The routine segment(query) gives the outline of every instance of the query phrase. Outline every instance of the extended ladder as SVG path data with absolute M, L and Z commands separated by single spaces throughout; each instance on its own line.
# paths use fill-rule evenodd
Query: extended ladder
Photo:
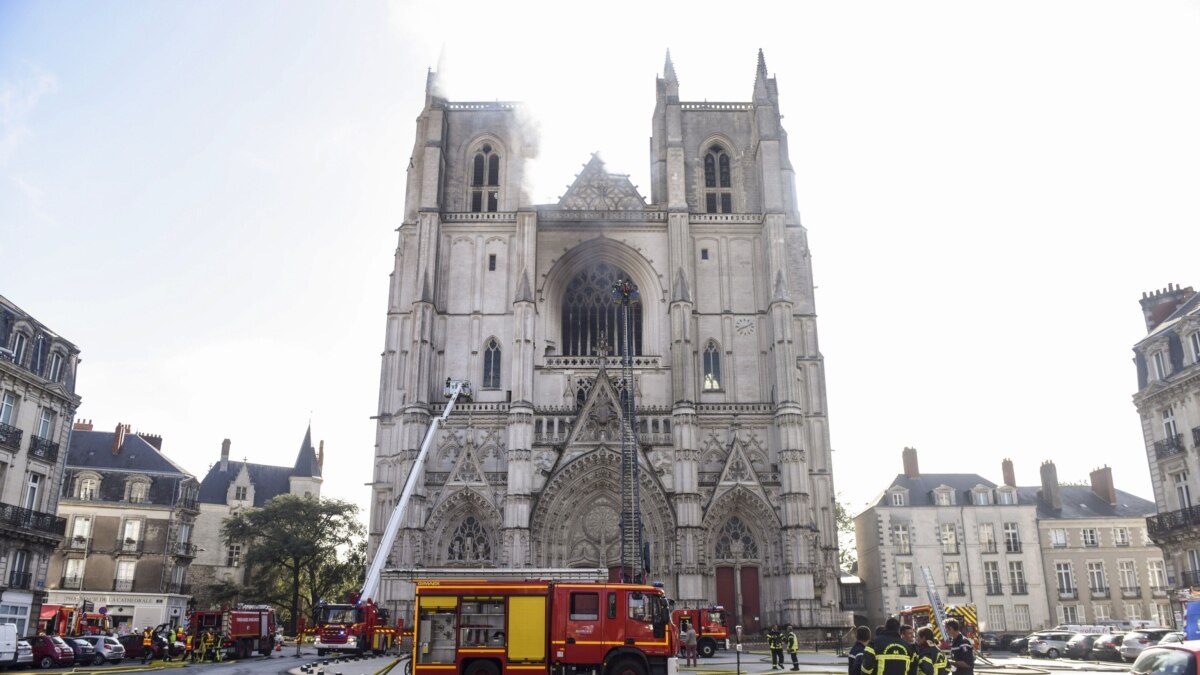
M 945 622 L 946 618 L 943 605 L 937 590 L 928 566 L 921 566 L 921 571 L 926 589 L 929 602 L 936 616 L 937 626 L 940 635 L 943 639 L 947 639 L 945 629 Z

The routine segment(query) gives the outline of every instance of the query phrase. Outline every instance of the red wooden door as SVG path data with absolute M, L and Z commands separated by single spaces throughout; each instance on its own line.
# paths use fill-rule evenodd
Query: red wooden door
M 727 617 L 726 621 L 732 637 L 735 618 L 738 622 L 740 620 L 735 603 L 734 567 L 717 567 L 716 572 L 717 594 L 716 600 L 717 604 L 721 605 L 727 610 Z
M 741 584 L 741 598 L 742 604 L 740 614 L 740 619 L 746 633 L 758 633 L 762 630 L 760 622 L 761 616 L 759 589 L 759 568 L 744 566 L 740 568 Z

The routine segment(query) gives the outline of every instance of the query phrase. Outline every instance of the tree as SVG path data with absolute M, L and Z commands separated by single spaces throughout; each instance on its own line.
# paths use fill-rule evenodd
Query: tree
M 358 506 L 341 500 L 323 499 L 286 494 L 275 497 L 260 508 L 239 511 L 225 520 L 221 531 L 227 544 L 240 543 L 246 545 L 242 563 L 246 569 L 246 600 L 265 602 L 289 609 L 287 622 L 295 631 L 297 618 L 302 615 L 301 595 L 312 597 L 314 583 L 320 585 L 322 590 L 335 591 L 340 589 L 329 586 L 343 584 L 351 573 L 352 552 L 364 534 L 364 528 L 357 518 Z
M 842 570 L 851 571 L 857 563 L 857 556 L 854 521 L 841 500 L 840 496 L 835 502 L 835 514 L 838 533 L 839 549 L 839 564 Z

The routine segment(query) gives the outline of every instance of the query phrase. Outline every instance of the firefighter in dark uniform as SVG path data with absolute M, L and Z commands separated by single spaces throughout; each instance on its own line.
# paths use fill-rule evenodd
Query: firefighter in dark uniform
M 946 632 L 950 642 L 950 655 L 949 660 L 954 669 L 956 675 L 973 675 L 974 663 L 973 643 L 961 633 L 961 627 L 957 619 L 948 619 L 945 623 Z
M 909 675 L 915 660 L 915 654 L 910 646 L 902 640 L 899 634 L 900 622 L 893 617 L 888 619 L 882 629 L 864 649 L 861 670 L 862 675 Z
M 783 637 L 777 625 L 772 625 L 767 632 L 767 643 L 771 654 L 772 664 L 771 669 L 773 670 L 782 668 L 784 663 L 783 650 Z
M 848 675 L 862 675 L 861 669 L 865 648 L 869 643 L 871 639 L 871 632 L 869 627 L 865 626 L 858 626 L 855 632 L 856 641 L 850 648 L 847 654 L 848 662 Z
M 932 629 L 928 627 L 923 627 L 917 633 L 917 645 L 918 667 L 920 675 L 947 675 L 949 671 L 949 664 L 944 653 L 937 647 Z

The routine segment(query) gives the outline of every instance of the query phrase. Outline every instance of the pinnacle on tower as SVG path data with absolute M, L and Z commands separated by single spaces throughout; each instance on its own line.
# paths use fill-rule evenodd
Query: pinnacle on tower
M 768 75 L 764 54 L 761 48 L 758 51 L 756 73 L 754 87 L 754 102 L 766 102 L 769 100 Z
M 678 81 L 671 57 L 669 49 L 667 49 L 664 68 L 664 79 L 670 84 L 678 86 Z M 761 50 L 760 52 L 760 58 L 761 56 Z

